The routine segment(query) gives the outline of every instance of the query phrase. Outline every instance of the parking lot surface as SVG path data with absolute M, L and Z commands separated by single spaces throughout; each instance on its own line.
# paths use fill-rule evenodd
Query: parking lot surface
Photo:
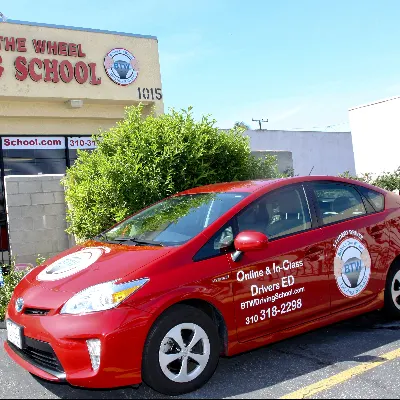
M 214 376 L 208 384 L 198 391 L 183 397 L 188 398 L 313 398 L 350 398 L 354 399 L 371 398 L 400 398 L 400 381 L 398 377 L 400 362 L 400 322 L 387 320 L 381 312 L 376 312 L 321 329 L 235 357 L 222 359 Z M 0 398 L 34 398 L 47 399 L 56 398 L 69 399 L 78 398 L 83 399 L 108 398 L 119 399 L 166 398 L 143 385 L 136 389 L 130 387 L 111 390 L 88 390 L 73 387 L 67 384 L 55 384 L 44 381 L 31 375 L 13 362 L 4 351 L 3 343 L 6 338 L 6 330 L 0 330 Z

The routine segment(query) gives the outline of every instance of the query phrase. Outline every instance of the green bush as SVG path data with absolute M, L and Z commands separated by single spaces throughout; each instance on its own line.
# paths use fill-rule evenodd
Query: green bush
M 47 259 L 47 258 L 39 254 L 38 254 L 36 258 L 36 266 L 39 266 L 43 264 Z
M 393 172 L 385 172 L 375 177 L 372 173 L 366 173 L 356 176 L 352 176 L 348 171 L 343 174 L 339 175 L 340 176 L 368 183 L 375 186 L 380 187 L 389 191 L 400 190 L 400 166 Z
M 397 170 L 392 173 L 390 173 L 386 172 L 381 175 L 378 176 L 375 180 L 375 185 L 391 191 L 398 190 L 400 190 L 400 167 L 398 167 Z
M 79 151 L 78 161 L 68 170 L 63 182 L 66 188 L 66 197 L 69 207 L 67 218 L 69 225 L 68 232 L 75 235 L 79 240 L 92 237 L 129 215 L 161 199 L 186 189 L 207 184 L 262 178 L 271 178 L 281 176 L 278 172 L 276 158 L 270 156 L 263 159 L 258 159 L 251 155 L 248 138 L 242 135 L 240 128 L 234 128 L 228 132 L 221 132 L 215 125 L 215 121 L 206 116 L 199 121 L 195 121 L 190 108 L 179 112 L 174 110 L 167 114 L 156 117 L 151 115 L 143 119 L 141 106 L 127 108 L 125 118 L 108 131 L 94 136 L 98 148 L 91 152 Z
M 13 292 L 16 286 L 27 272 L 15 270 L 15 259 L 9 265 L 5 265 L 1 266 L 3 272 L 4 286 L 0 287 L 0 321 L 4 320 L 5 314 L 6 309 L 11 298 Z M 39 254 L 38 254 L 36 260 L 36 266 L 43 264 L 47 259 Z
M 4 320 L 6 309 L 11 298 L 15 287 L 20 281 L 24 275 L 24 272 L 16 271 L 14 267 L 16 264 L 12 263 L 9 269 L 5 268 L 3 269 L 8 269 L 8 273 L 3 275 L 4 281 L 4 286 L 0 287 L 0 321 Z

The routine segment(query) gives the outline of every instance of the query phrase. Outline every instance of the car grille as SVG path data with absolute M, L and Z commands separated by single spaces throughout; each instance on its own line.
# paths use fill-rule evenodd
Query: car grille
M 46 309 L 26 308 L 24 311 L 24 314 L 29 315 L 35 315 L 42 316 L 46 315 L 51 311 L 47 309 Z
M 55 353 L 50 344 L 27 337 L 25 337 L 24 340 L 25 344 L 22 350 L 18 348 L 14 345 L 12 343 L 8 342 L 13 351 L 26 361 L 40 369 L 54 376 L 55 376 L 61 380 L 65 379 L 65 373 L 63 368 Z

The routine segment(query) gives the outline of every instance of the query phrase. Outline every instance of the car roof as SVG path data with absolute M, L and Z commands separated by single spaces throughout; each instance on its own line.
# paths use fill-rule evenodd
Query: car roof
M 209 185 L 196 187 L 179 193 L 179 195 L 186 194 L 209 193 L 217 193 L 241 192 L 252 193 L 265 186 L 283 179 L 272 179 L 270 180 L 253 180 L 232 182 L 211 184 Z
M 267 187 L 271 187 L 271 189 L 291 184 L 312 181 L 332 181 L 355 184 L 376 190 L 381 192 L 385 192 L 384 190 L 362 182 L 350 179 L 333 176 L 295 176 L 297 177 L 292 177 L 272 179 L 268 179 L 252 180 L 232 182 L 211 184 L 210 185 L 202 186 L 186 190 L 177 194 L 177 195 L 181 195 L 205 193 L 221 193 L 238 192 L 253 193 L 266 188 Z

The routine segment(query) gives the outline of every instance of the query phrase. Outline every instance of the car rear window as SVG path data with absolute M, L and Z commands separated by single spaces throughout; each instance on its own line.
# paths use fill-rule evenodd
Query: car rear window
M 376 212 L 379 212 L 384 210 L 384 205 L 385 207 L 384 200 L 384 195 L 380 193 L 370 189 L 363 187 L 359 186 L 361 187 L 357 187 L 362 194 L 369 202 Z
M 320 211 L 324 225 L 337 222 L 348 219 L 353 218 L 367 214 L 362 198 L 356 188 L 350 185 L 347 185 L 334 182 L 319 182 L 313 184 L 314 189 Z

